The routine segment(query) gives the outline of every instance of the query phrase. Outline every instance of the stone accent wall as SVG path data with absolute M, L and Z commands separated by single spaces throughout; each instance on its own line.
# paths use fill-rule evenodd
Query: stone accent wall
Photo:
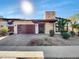
M 44 17 L 45 15 L 44 19 L 45 17 L 45 20 L 50 20 L 55 19 L 56 13 L 55 15 L 55 11 L 46 11 Z M 52 30 L 53 30 L 53 23 L 45 23 L 45 34 L 49 34 L 49 31 Z
M 44 19 L 54 19 L 55 17 L 55 11 L 46 11 L 44 17 Z

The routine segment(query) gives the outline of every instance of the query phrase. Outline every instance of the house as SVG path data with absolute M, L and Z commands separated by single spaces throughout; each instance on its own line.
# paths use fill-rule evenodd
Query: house
M 0 18 L 0 27 L 5 26 L 7 26 L 9 30 L 9 32 L 12 32 L 16 34 L 42 34 L 40 33 L 45 34 L 49 34 L 50 29 L 51 30 L 55 30 L 55 23 L 57 20 L 55 18 L 55 12 L 53 11 L 46 11 L 44 17 L 44 19 L 29 19 L 31 20 L 27 19 L 22 19 L 8 18 Z

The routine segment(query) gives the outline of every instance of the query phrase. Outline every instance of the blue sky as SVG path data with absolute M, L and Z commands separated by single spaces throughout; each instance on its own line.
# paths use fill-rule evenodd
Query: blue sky
M 32 2 L 32 4 L 34 8 L 33 14 L 29 15 L 28 14 L 24 14 L 21 9 L 21 1 L 23 0 L 0 0 L 0 16 L 2 16 L 8 18 L 19 18 L 32 19 L 40 19 L 44 18 L 44 15 L 45 11 L 55 11 L 56 12 L 56 16 L 61 17 L 67 18 L 73 15 L 74 14 L 79 12 L 79 0 L 28 0 L 31 4 Z

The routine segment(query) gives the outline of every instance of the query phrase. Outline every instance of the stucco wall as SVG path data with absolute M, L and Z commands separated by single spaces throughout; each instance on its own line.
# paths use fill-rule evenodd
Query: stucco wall
M 53 30 L 53 24 L 51 23 L 45 23 L 45 34 L 49 34 L 49 31 L 52 30 Z
M 35 24 L 31 21 L 14 21 L 15 24 Z

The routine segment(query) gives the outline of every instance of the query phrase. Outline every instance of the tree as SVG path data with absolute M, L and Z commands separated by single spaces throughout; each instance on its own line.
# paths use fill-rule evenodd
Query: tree
M 77 29 L 78 24 L 77 23 L 79 19 L 79 13 L 73 15 L 69 18 L 71 21 L 72 30 L 73 32 L 76 27 Z
M 70 17 L 69 18 L 73 23 L 79 20 L 79 13 L 78 13 L 76 14 L 75 14 Z
M 76 27 L 77 25 L 74 21 L 74 25 L 73 23 L 71 23 L 72 29 L 73 32 Z
M 60 20 L 58 22 L 58 26 L 60 30 L 60 31 L 64 31 L 65 30 L 65 26 L 67 23 L 67 31 L 68 29 L 68 24 L 69 20 L 64 18 L 56 18 Z

